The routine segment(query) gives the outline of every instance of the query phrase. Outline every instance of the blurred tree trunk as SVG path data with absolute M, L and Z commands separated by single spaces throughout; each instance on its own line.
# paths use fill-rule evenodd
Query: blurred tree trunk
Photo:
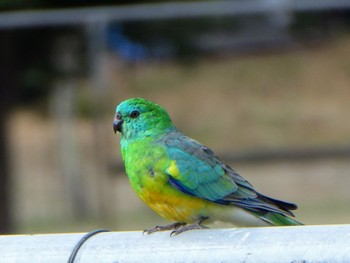
M 14 83 L 16 74 L 15 65 L 15 49 L 13 45 L 14 41 L 14 34 L 10 32 L 0 32 L 0 106 L 0 234 L 9 233 L 13 230 L 13 222 L 11 219 L 10 194 L 10 180 L 9 157 L 7 135 L 7 115 L 12 104 L 16 88 Z

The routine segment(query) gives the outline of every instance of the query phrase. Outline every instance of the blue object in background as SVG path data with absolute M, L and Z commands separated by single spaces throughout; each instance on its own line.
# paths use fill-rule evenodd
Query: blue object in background
M 107 34 L 107 38 L 108 44 L 113 51 L 119 54 L 121 58 L 129 62 L 135 62 L 146 59 L 149 55 L 148 49 L 141 44 L 134 42 L 123 35 L 123 31 L 121 25 L 115 25 L 108 28 Z

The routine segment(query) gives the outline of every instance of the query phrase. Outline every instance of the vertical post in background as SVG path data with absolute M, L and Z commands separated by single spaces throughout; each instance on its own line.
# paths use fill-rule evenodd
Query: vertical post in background
M 292 14 L 292 10 L 291 5 L 292 1 L 288 0 L 266 0 L 267 4 L 272 6 L 271 7 L 271 12 L 267 14 L 270 22 L 272 26 L 271 27 L 275 31 L 276 39 L 277 43 L 279 41 L 285 44 L 287 43 L 291 44 L 293 41 L 291 36 L 289 33 L 289 28 L 292 22 L 293 17 Z
M 60 164 L 60 172 L 62 176 L 64 188 L 66 192 L 66 198 L 67 206 L 70 210 L 70 214 L 75 218 L 83 218 L 87 215 L 88 211 L 85 195 L 85 188 L 83 182 L 78 140 L 74 122 L 75 121 L 74 104 L 76 92 L 75 81 L 79 67 L 79 61 L 78 57 L 79 49 L 79 44 L 76 36 L 72 35 L 63 35 L 56 39 L 53 54 L 54 64 L 59 77 L 54 81 L 53 89 L 51 93 L 51 113 L 57 127 L 58 145 L 58 156 Z
M 108 206 L 111 205 L 107 203 L 109 192 L 107 187 L 108 185 L 106 176 L 107 172 L 107 155 L 105 152 L 105 143 L 106 133 L 109 132 L 109 126 L 107 126 L 103 120 L 103 116 L 106 110 L 106 101 L 108 98 L 107 70 L 108 72 L 106 52 L 107 48 L 107 21 L 90 21 L 86 27 L 86 33 L 88 48 L 88 60 L 91 89 L 91 93 L 93 94 L 94 112 L 93 118 L 95 158 L 97 164 L 95 177 L 94 184 L 97 194 L 97 209 L 98 217 L 102 218 L 108 215 Z

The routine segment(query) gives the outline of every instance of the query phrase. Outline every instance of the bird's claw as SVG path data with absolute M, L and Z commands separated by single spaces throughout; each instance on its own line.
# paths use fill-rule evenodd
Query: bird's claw
M 181 228 L 179 227 L 184 226 L 187 224 L 183 222 L 177 222 L 172 224 L 161 226 L 158 225 L 153 228 L 145 229 L 143 232 L 143 234 L 151 234 L 160 231 L 174 230 L 173 232 L 177 230 L 175 229 Z
M 194 224 L 186 225 L 182 227 L 179 227 L 174 230 L 171 232 L 170 236 L 178 235 L 184 232 L 191 230 L 207 229 L 209 228 L 198 223 L 196 223 Z

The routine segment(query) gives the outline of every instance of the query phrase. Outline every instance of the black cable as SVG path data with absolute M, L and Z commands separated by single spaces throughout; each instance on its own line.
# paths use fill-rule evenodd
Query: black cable
M 81 247 L 85 242 L 86 241 L 91 237 L 97 234 L 105 232 L 110 232 L 110 230 L 99 229 L 90 232 L 83 236 L 75 246 L 69 258 L 68 263 L 74 263 L 75 258 L 78 253 L 78 252 Z

